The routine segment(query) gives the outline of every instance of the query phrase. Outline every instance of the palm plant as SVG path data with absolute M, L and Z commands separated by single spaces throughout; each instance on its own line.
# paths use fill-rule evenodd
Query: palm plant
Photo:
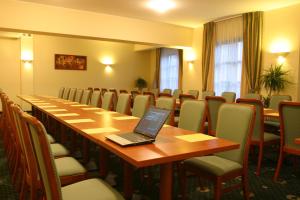
M 267 104 L 268 100 L 269 101 L 272 94 L 273 93 L 277 93 L 277 94 L 281 91 L 285 89 L 286 85 L 292 83 L 288 81 L 286 76 L 287 76 L 289 71 L 284 71 L 282 68 L 282 64 L 280 65 L 270 65 L 272 66 L 268 69 L 264 71 L 264 73 L 261 78 L 261 82 L 263 86 L 266 90 L 268 95 L 267 98 L 264 98 Z

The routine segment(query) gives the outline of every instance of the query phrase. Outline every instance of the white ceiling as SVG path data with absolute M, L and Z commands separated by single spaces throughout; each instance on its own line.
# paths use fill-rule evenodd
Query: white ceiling
M 75 9 L 115 15 L 161 22 L 190 27 L 196 27 L 206 22 L 223 17 L 253 11 L 265 11 L 300 3 L 300 0 L 172 0 L 177 3 L 177 7 L 164 14 L 159 14 L 145 7 L 148 0 L 21 0 L 24 1 L 38 3 Z

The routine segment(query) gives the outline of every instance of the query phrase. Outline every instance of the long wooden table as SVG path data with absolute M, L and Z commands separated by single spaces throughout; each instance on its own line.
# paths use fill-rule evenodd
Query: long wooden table
M 52 117 L 64 125 L 70 128 L 101 147 L 115 154 L 120 157 L 129 164 L 125 165 L 124 172 L 124 181 L 131 181 L 131 176 L 129 172 L 131 171 L 131 165 L 138 168 L 156 165 L 160 165 L 160 188 L 162 192 L 160 192 L 160 199 L 164 200 L 168 200 L 172 199 L 172 187 L 173 163 L 182 160 L 197 156 L 201 156 L 234 149 L 239 148 L 239 144 L 219 138 L 215 138 L 207 140 L 190 142 L 177 137 L 180 136 L 192 136 L 200 134 L 170 126 L 164 126 L 159 133 L 154 143 L 144 145 L 128 147 L 122 147 L 106 139 L 105 136 L 114 133 L 123 133 L 132 131 L 140 119 L 114 112 L 106 111 L 102 109 L 76 103 L 48 96 L 37 96 L 19 95 L 18 97 L 32 105 L 35 108 Z M 130 198 L 132 184 L 128 182 L 124 186 L 125 197 Z
M 264 117 L 272 118 L 279 119 L 279 112 L 276 110 L 271 109 L 267 108 L 264 108 Z

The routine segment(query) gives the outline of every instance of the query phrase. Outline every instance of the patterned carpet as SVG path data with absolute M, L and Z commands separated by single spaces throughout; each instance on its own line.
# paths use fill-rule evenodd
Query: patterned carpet
M 300 200 L 300 169 L 298 164 L 295 168 L 293 157 L 288 157 L 284 163 L 281 173 L 281 177 L 279 181 L 275 183 L 271 180 L 274 173 L 274 169 L 277 160 L 276 155 L 276 150 L 272 150 L 267 151 L 263 163 L 261 176 L 257 177 L 254 173 L 256 166 L 255 156 L 250 156 L 249 173 L 249 182 L 251 193 L 251 199 L 256 200 L 275 199 Z M 147 179 L 142 179 L 140 170 L 136 170 L 134 177 L 134 184 L 135 192 L 132 199 L 137 200 L 143 199 L 146 200 L 159 199 L 159 179 L 158 175 L 159 167 L 155 167 L 151 169 L 151 180 Z M 11 200 L 18 199 L 17 194 L 11 185 L 10 178 L 6 163 L 2 142 L 0 140 L 0 200 Z M 210 183 L 206 182 L 202 182 L 203 187 L 198 187 L 198 179 L 194 177 L 190 177 L 188 180 L 188 199 L 201 199 L 206 200 L 213 198 L 212 188 Z M 116 188 L 120 190 L 122 187 L 122 172 L 120 160 L 116 157 L 112 156 L 109 166 L 112 171 L 106 179 L 109 183 L 116 184 Z M 241 190 L 237 190 L 223 195 L 222 199 L 227 200 L 234 200 L 243 199 Z M 180 199 L 177 178 L 175 174 L 174 179 L 173 199 Z M 97 174 L 96 170 L 90 174 Z M 240 181 L 238 179 L 233 181 Z

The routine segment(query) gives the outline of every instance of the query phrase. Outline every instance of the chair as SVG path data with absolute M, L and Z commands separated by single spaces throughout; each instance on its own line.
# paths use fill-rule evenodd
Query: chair
M 93 93 L 93 87 L 88 87 L 87 89 L 92 91 Z
M 150 93 L 151 92 L 156 96 L 154 97 L 158 97 L 159 91 L 159 89 L 157 88 L 154 88 L 150 89 Z
M 132 100 L 131 101 L 133 107 L 134 101 L 136 96 L 142 94 L 140 92 L 136 90 L 132 90 L 131 92 L 131 96 Z
M 182 90 L 180 89 L 175 89 L 173 92 L 173 98 L 178 99 L 179 99 L 179 95 L 182 94 Z
M 92 92 L 92 90 L 89 90 L 87 89 L 83 91 L 83 93 L 82 97 L 80 101 L 81 104 L 87 104 L 88 106 Z
M 163 97 L 161 97 L 157 99 L 156 103 L 156 107 L 169 110 L 171 111 L 169 116 L 167 120 L 166 119 L 166 124 L 173 126 L 174 126 L 174 120 L 175 104 L 176 100 L 173 98 Z
M 203 91 L 202 94 L 201 99 L 205 100 L 206 96 L 215 96 L 215 92 L 213 91 Z
M 66 88 L 62 87 L 59 89 L 58 97 L 61 98 L 63 98 L 64 90 Z
M 196 100 L 194 95 L 188 94 L 180 94 L 179 96 L 180 108 L 182 104 L 185 100 Z
M 160 93 L 159 92 L 158 97 L 172 97 L 172 94 L 166 93 L 162 93 L 164 92 Z
M 220 95 L 223 97 L 224 97 L 227 103 L 234 103 L 236 98 L 236 96 L 235 92 L 224 92 Z
M 100 91 L 100 89 L 98 88 L 94 88 L 93 91 Z
M 156 102 L 155 104 L 156 97 L 155 99 L 155 94 L 151 92 L 143 92 L 143 95 L 148 95 L 150 99 L 149 102 L 151 103 L 148 103 L 152 106 L 155 106 Z
M 172 89 L 168 89 L 167 88 L 163 89 L 162 93 L 169 94 L 171 95 L 172 93 Z
M 65 88 L 64 91 L 63 95 L 63 99 L 67 100 L 69 96 L 70 92 L 70 88 Z
M 105 88 L 101 88 L 101 94 L 102 98 L 104 95 L 108 90 Z
M 144 92 L 148 92 L 150 90 L 147 88 L 142 88 L 141 92 L 143 95 Z
M 128 115 L 132 114 L 131 113 L 130 109 L 131 105 L 131 95 L 129 94 L 123 93 L 122 92 L 119 96 L 116 108 L 116 112 Z
M 226 102 L 225 98 L 217 96 L 208 96 L 206 97 L 207 105 L 207 110 L 208 128 L 208 134 L 211 135 L 215 135 L 216 130 L 217 122 L 219 111 L 220 106 L 224 103 Z
M 102 108 L 106 110 L 111 111 L 113 107 L 112 102 L 113 97 L 114 93 L 110 92 L 105 92 L 102 103 L 101 108 Z
M 74 101 L 80 103 L 83 95 L 83 89 L 77 89 Z
M 254 93 L 247 93 L 244 97 L 244 98 L 249 99 L 253 99 L 262 100 L 262 96 L 260 94 Z
M 128 91 L 124 89 L 120 89 L 119 91 L 120 95 L 122 93 L 128 93 Z
M 68 100 L 73 101 L 74 101 L 76 93 L 77 88 L 76 90 L 76 88 L 72 88 L 71 90 L 70 88 L 70 92 L 69 95 Z
M 34 153 L 30 154 L 32 160 L 36 165 L 38 169 L 38 173 L 40 177 L 42 183 L 43 191 L 42 195 L 43 199 L 68 200 L 79 199 L 83 199 L 87 198 L 91 200 L 106 199 L 124 199 L 120 194 L 101 179 L 91 179 L 78 182 L 67 186 L 61 187 L 59 177 L 58 179 L 56 167 L 47 142 L 45 135 L 45 130 L 42 124 L 35 119 L 27 115 L 22 115 L 23 126 L 25 131 L 29 133 L 31 145 Z M 36 176 L 34 181 L 38 182 L 37 176 Z
M 118 94 L 116 89 L 109 89 L 110 92 L 114 93 L 112 103 L 113 101 L 113 110 L 117 110 L 116 109 L 118 98 Z
M 237 149 L 200 157 L 195 157 L 184 161 L 183 170 L 184 175 L 186 171 L 190 171 L 202 178 L 208 179 L 214 182 L 214 200 L 220 200 L 222 193 L 235 189 L 241 185 L 242 185 L 244 195 L 244 199 L 249 199 L 248 178 L 248 155 L 254 122 L 255 110 L 253 106 L 234 104 L 225 104 L 221 106 L 218 118 L 218 122 L 217 126 L 216 135 L 219 138 L 223 138 L 240 144 L 240 147 Z M 240 176 L 242 177 L 241 183 L 224 188 L 222 188 L 222 183 Z M 182 187 L 183 196 L 185 193 L 185 178 L 182 178 Z
M 95 107 L 101 107 L 101 94 L 100 90 L 94 90 L 91 96 L 90 100 L 89 105 L 91 105 Z
M 149 96 L 147 95 L 143 96 L 145 95 L 137 95 L 135 98 L 132 111 L 132 116 L 133 116 L 137 117 L 142 118 L 142 117 L 145 113 L 149 105 Z
M 188 94 L 192 95 L 196 98 L 194 99 L 198 99 L 199 95 L 199 91 L 197 90 L 188 90 Z
M 278 179 L 283 160 L 286 154 L 290 154 L 299 156 L 300 154 L 300 146 L 299 144 L 295 144 L 295 138 L 300 138 L 300 125 L 299 121 L 300 115 L 300 102 L 286 102 L 282 101 L 279 105 L 280 126 L 280 135 L 281 139 L 280 144 L 280 151 L 276 169 L 273 179 L 275 181 Z
M 271 133 L 265 132 L 264 131 L 264 114 L 263 105 L 262 101 L 255 99 L 237 99 L 237 103 L 249 104 L 254 106 L 256 110 L 256 114 L 254 128 L 251 140 L 251 145 L 254 145 L 259 147 L 258 163 L 257 165 L 256 174 L 258 176 L 260 175 L 263 152 L 264 146 L 267 145 L 279 144 L 280 138 L 279 136 Z
M 192 131 L 197 132 L 203 132 L 203 128 L 205 120 L 205 113 L 206 111 L 205 106 L 205 102 L 203 101 L 184 101 L 182 105 L 179 117 L 178 128 L 182 128 L 183 129 Z

